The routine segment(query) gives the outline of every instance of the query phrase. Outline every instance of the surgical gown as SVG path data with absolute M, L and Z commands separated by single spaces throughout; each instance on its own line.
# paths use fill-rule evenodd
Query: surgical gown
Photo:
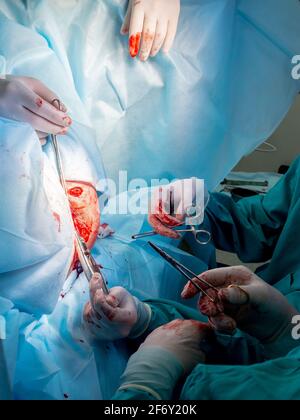
M 258 274 L 284 294 L 292 305 L 300 312 L 300 259 L 299 240 L 300 230 L 299 226 L 300 202 L 300 157 L 293 164 L 289 171 L 273 189 L 264 197 L 245 198 L 236 203 L 223 193 L 213 194 L 207 212 L 215 243 L 220 249 L 237 252 L 242 260 L 262 262 L 271 260 Z M 300 400 L 300 343 L 295 342 L 295 348 L 283 357 L 276 359 L 263 361 L 263 350 L 248 337 L 228 339 L 223 354 L 221 351 L 218 364 L 197 365 L 183 385 L 180 396 L 181 400 L 254 400 Z M 174 319 L 203 319 L 199 313 L 165 301 L 150 301 L 153 313 L 148 333 L 159 326 Z M 114 399 L 153 399 L 153 395 L 139 390 L 130 389 L 117 391 Z M 176 384 L 170 384 L 170 398 Z M 221 361 L 226 355 L 228 360 Z

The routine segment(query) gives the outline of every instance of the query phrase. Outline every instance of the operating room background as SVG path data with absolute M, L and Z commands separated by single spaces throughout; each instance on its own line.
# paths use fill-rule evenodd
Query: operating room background
M 296 156 L 300 154 L 300 94 L 299 94 L 287 115 L 278 128 L 269 139 L 265 139 L 276 147 L 276 151 L 270 152 L 265 152 L 255 151 L 241 160 L 234 170 L 238 171 L 255 172 L 267 171 L 268 172 L 277 172 L 281 165 L 290 165 Z
M 266 141 L 276 147 L 276 150 L 267 152 L 255 151 L 243 158 L 241 160 L 235 168 L 234 171 L 250 172 L 277 172 L 281 165 L 285 165 L 289 166 L 292 162 L 300 153 L 300 93 L 291 108 L 282 122 L 269 139 L 266 139 Z M 217 258 L 218 262 L 228 265 L 237 265 L 241 263 L 237 256 L 233 254 L 221 251 L 217 251 Z M 242 264 L 254 270 L 262 264 Z

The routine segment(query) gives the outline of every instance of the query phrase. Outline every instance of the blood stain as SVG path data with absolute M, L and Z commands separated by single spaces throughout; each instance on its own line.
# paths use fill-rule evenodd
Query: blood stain
M 75 228 L 78 233 L 86 243 L 89 249 L 91 249 L 96 241 L 100 225 L 100 213 L 97 193 L 92 184 L 81 181 L 67 181 L 70 206 Z M 76 263 L 78 260 L 77 252 L 72 263 L 72 269 L 76 268 Z
M 68 115 L 67 117 L 63 117 L 63 122 L 64 120 L 69 127 L 72 123 L 72 120 Z
M 55 220 L 58 224 L 58 231 L 60 234 L 61 230 L 61 220 L 60 215 L 55 212 L 52 213 Z
M 41 98 L 37 98 L 35 104 L 36 102 L 36 104 L 39 108 L 42 107 L 43 103 L 43 100 Z
M 139 51 L 140 46 L 141 34 L 140 32 L 133 35 L 131 35 L 129 39 L 129 51 L 132 58 L 136 57 Z

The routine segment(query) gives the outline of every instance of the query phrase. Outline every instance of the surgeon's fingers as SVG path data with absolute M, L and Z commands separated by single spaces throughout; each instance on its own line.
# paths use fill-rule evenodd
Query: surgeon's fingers
M 54 124 L 40 116 L 32 112 L 24 107 L 20 107 L 20 119 L 30 124 L 35 130 L 50 134 L 58 135 L 63 135 L 67 133 L 68 129 L 68 127 L 62 127 Z
M 193 297 L 200 292 L 192 283 L 196 283 L 204 289 L 208 287 L 207 283 L 219 289 L 226 288 L 233 285 L 245 285 L 250 284 L 253 273 L 247 268 L 243 266 L 236 266 L 234 267 L 229 267 L 213 269 L 205 272 L 197 276 L 204 280 L 202 281 L 197 278 L 193 278 L 193 282 L 188 282 L 184 288 L 181 295 L 185 299 L 189 299 Z M 222 297 L 221 292 L 220 290 L 219 295 L 220 300 Z
M 170 227 L 177 227 L 181 225 L 183 221 L 184 217 L 181 215 L 176 215 L 176 217 L 174 217 L 169 214 L 161 208 L 159 208 L 158 211 L 155 212 L 156 217 L 164 224 Z
M 96 316 L 99 320 L 103 314 L 110 320 L 113 318 L 113 314 L 115 309 L 119 303 L 119 296 L 117 288 L 114 288 L 114 290 L 111 290 L 108 296 L 105 296 L 103 289 L 103 277 L 99 273 L 95 273 L 92 278 L 90 282 L 90 301 Z
M 178 17 L 171 21 L 169 21 L 167 33 L 163 46 L 163 52 L 167 54 L 170 50 L 174 42 L 174 41 L 176 34 L 178 22 L 179 15 L 178 13 Z
M 107 302 L 106 297 L 102 289 L 98 289 L 95 293 L 92 305 L 96 313 L 96 314 L 100 315 L 104 314 L 106 318 L 110 321 L 114 321 L 115 315 L 116 317 L 117 308 L 116 308 L 112 306 Z
M 232 334 L 234 333 L 237 327 L 236 321 L 234 319 L 227 315 L 223 313 L 219 314 L 215 315 L 217 316 L 211 317 L 209 318 L 209 322 L 212 327 L 219 332 L 225 333 Z
M 215 287 L 219 288 L 223 288 L 232 285 L 245 285 L 250 284 L 253 277 L 253 273 L 247 268 L 243 266 L 235 266 L 231 267 L 228 267 L 213 269 L 205 272 L 200 275 L 206 281 Z
M 41 82 L 40 80 L 32 78 L 26 78 L 25 82 L 25 86 L 29 86 L 35 93 L 50 104 L 52 104 L 54 100 L 58 100 L 59 99 L 56 93 L 54 92 Z M 67 112 L 67 108 L 60 100 L 60 110 L 65 113 Z M 54 108 L 58 109 L 58 103 L 53 105 L 56 107 Z
M 125 16 L 124 21 L 123 23 L 120 31 L 122 35 L 124 35 L 128 34 L 129 30 L 132 13 L 132 4 L 130 1 L 130 4 L 128 6 L 127 12 Z
M 213 316 L 217 316 L 216 315 L 224 312 L 224 305 L 222 301 L 219 297 L 217 292 L 211 289 L 207 289 L 206 294 L 202 294 L 198 302 L 198 307 L 201 313 L 209 317 Z
M 154 214 L 149 214 L 148 219 L 150 225 L 154 228 L 155 232 L 163 236 L 168 237 L 174 239 L 180 239 L 181 237 L 179 233 L 169 228 L 162 223 L 161 222 Z
M 69 127 L 72 123 L 72 119 L 63 112 L 59 110 L 54 106 L 49 103 L 40 96 L 35 93 L 29 89 L 25 89 L 21 92 L 24 107 L 34 113 L 46 119 L 50 122 L 56 125 L 63 127 Z
M 140 47 L 141 37 L 143 29 L 144 19 L 144 12 L 142 8 L 141 7 L 140 3 L 136 2 L 133 6 L 130 24 L 129 33 L 129 52 L 132 58 L 136 57 L 138 54 Z
M 124 289 L 121 287 L 113 287 L 115 288 L 111 289 L 109 295 L 106 296 L 106 299 L 107 303 L 114 307 L 117 307 L 121 305 L 123 300 L 126 293 Z
M 142 61 L 146 61 L 149 57 L 152 47 L 155 35 L 156 27 L 157 22 L 156 17 L 147 17 L 146 15 L 144 22 L 140 52 L 139 56 L 141 60 Z
M 54 100 L 58 100 L 58 96 L 53 91 L 48 88 L 39 80 L 34 78 L 28 77 L 19 77 L 19 81 L 25 86 L 25 88 L 32 90 L 34 92 L 50 104 L 52 104 Z M 61 102 L 60 103 L 60 110 L 65 113 L 67 112 L 67 109 L 65 105 Z M 58 108 L 58 104 L 54 104 L 57 110 Z
M 103 289 L 104 285 L 103 284 L 103 278 L 100 273 L 94 273 L 94 275 L 93 275 L 89 285 L 90 299 L 91 302 L 93 306 L 93 304 L 97 290 L 102 289 Z
M 232 285 L 227 288 L 220 291 L 219 294 L 223 301 L 225 301 L 233 305 L 245 305 L 249 303 L 250 301 L 250 295 L 241 287 L 234 285 Z
M 155 57 L 157 55 L 161 48 L 163 44 L 166 37 L 167 31 L 167 22 L 165 21 L 158 21 L 157 24 L 155 36 L 151 50 L 150 55 L 152 56 L 150 57 Z
M 137 320 L 137 314 L 136 309 L 132 300 L 129 300 L 127 298 L 125 303 L 120 307 L 116 308 L 116 309 L 113 315 L 113 321 L 116 323 L 128 324 L 133 325 Z
M 152 202 L 149 211 L 150 214 L 154 214 L 161 223 L 169 227 L 177 227 L 181 225 L 184 219 L 184 215 L 176 215 L 175 217 L 170 214 L 171 208 L 167 209 L 165 204 L 164 203 L 163 199 L 160 198 L 154 206 L 152 208 Z
M 201 273 L 199 276 L 192 279 L 192 281 L 188 281 L 182 291 L 181 296 L 184 299 L 190 299 L 192 298 L 199 293 L 199 289 L 196 286 L 196 284 L 202 288 L 204 290 L 209 289 L 209 287 L 206 282 L 206 281 Z M 202 279 L 204 280 L 199 280 Z

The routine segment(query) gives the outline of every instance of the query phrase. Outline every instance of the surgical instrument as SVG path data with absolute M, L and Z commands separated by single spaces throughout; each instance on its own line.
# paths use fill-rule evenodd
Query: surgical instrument
M 216 299 L 212 298 L 199 284 L 194 281 L 195 277 L 196 278 L 206 286 L 211 289 L 218 293 L 218 289 L 209 283 L 204 279 L 197 275 L 189 269 L 182 264 L 180 263 L 164 251 L 159 247 L 153 243 L 149 241 L 149 245 L 164 259 L 178 271 L 188 280 L 189 280 L 196 289 L 200 292 L 205 295 L 214 303 L 216 303 Z
M 86 243 L 77 231 L 75 225 L 74 226 L 76 248 L 78 255 L 79 260 L 88 282 L 90 282 L 94 274 L 99 274 L 102 279 L 102 287 L 105 294 L 108 295 L 109 291 L 100 269 L 92 255 Z M 69 204 L 69 202 L 67 186 L 64 174 L 61 155 L 56 135 L 51 135 L 51 141 L 55 156 L 57 169 L 60 181 L 61 184 L 66 196 Z M 59 110 L 61 110 L 61 103 L 58 99 L 54 99 L 51 104 L 56 105 Z
M 186 233 L 190 232 L 194 235 L 196 242 L 197 242 L 202 245 L 206 245 L 210 242 L 211 238 L 211 233 L 205 230 L 201 229 L 196 229 L 195 225 L 190 227 L 191 228 L 181 229 L 176 229 L 176 227 L 171 227 L 169 228 L 179 233 Z M 139 233 L 141 234 L 136 234 L 132 236 L 132 239 L 136 240 L 141 238 L 153 236 L 157 235 L 159 234 L 155 231 L 148 231 L 150 232 Z M 203 240 L 203 236 L 206 236 L 207 240 Z
M 202 245 L 207 245 L 211 240 L 211 233 L 203 229 L 197 229 L 195 225 L 189 225 L 188 224 L 189 228 L 182 229 L 178 229 L 179 227 L 184 225 L 184 223 L 179 223 L 177 226 L 167 227 L 179 233 L 187 233 L 191 232 L 194 236 L 196 242 Z M 174 189 L 172 186 L 168 192 L 169 198 L 169 206 L 168 213 L 173 217 L 175 217 L 174 195 Z M 141 239 L 147 237 L 158 235 L 156 231 L 152 230 L 152 231 L 145 232 L 138 234 L 132 235 L 133 240 Z M 189 218 L 195 216 L 195 207 L 194 205 L 185 210 Z M 197 195 L 196 194 L 195 189 L 195 183 L 192 184 L 193 190 L 193 196 Z M 207 206 L 209 200 L 209 196 L 208 198 L 205 207 Z
M 259 181 L 243 180 L 235 180 L 227 179 L 225 178 L 221 183 L 221 185 L 234 186 L 234 187 L 239 186 L 256 186 L 267 187 L 269 186 L 269 182 L 267 180 L 263 181 Z

